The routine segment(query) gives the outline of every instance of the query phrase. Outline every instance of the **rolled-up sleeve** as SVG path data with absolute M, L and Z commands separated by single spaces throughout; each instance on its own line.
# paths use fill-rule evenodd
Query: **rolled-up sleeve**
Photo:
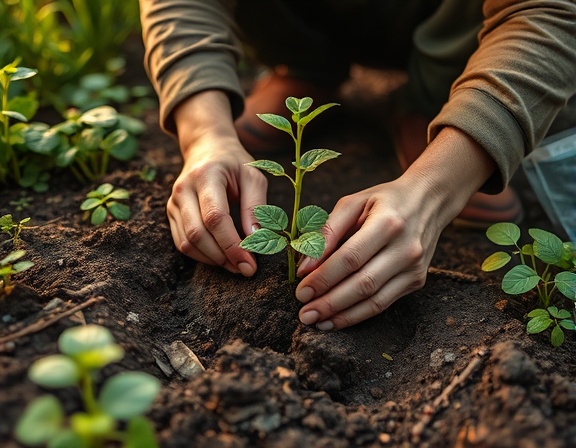
M 509 181 L 523 159 L 544 137 L 555 117 L 576 91 L 576 2 L 566 0 L 545 1 L 541 0 L 486 0 L 483 7 L 484 23 L 479 35 L 479 46 L 469 60 L 463 72 L 452 86 L 448 100 L 429 128 L 429 140 L 433 139 L 445 125 L 461 129 L 478 142 L 494 159 L 498 167 L 497 173 L 484 185 L 483 192 L 499 192 Z
M 200 0 L 139 0 L 142 29 L 142 34 L 145 48 L 144 67 L 158 95 L 160 104 L 160 125 L 168 133 L 175 134 L 176 130 L 172 115 L 175 107 L 188 97 L 205 90 L 221 90 L 227 92 L 231 100 L 232 110 L 235 117 L 241 114 L 243 106 L 243 93 L 237 73 L 237 66 L 242 54 L 242 48 L 236 34 L 232 18 L 234 5 L 234 1 Z

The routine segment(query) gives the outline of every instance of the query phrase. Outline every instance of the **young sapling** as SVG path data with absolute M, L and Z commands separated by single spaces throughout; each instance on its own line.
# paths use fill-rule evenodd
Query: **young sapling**
M 29 403 L 16 425 L 15 434 L 18 441 L 28 446 L 46 445 L 52 447 L 102 448 L 110 442 L 120 443 L 123 448 L 158 448 L 152 424 L 143 414 L 149 410 L 160 389 L 160 380 L 144 372 L 132 371 L 119 373 L 107 379 L 102 386 L 97 397 L 95 391 L 95 382 L 102 368 L 123 358 L 124 352 L 107 328 L 93 324 L 67 328 L 59 337 L 58 344 L 61 353 L 42 358 L 33 363 L 27 375 L 33 382 L 45 388 L 79 387 L 84 410 L 72 414 L 66 419 L 63 406 L 54 395 L 43 395 Z
M 512 223 L 498 223 L 489 227 L 486 232 L 488 239 L 498 245 L 516 247 L 513 252 L 498 251 L 487 257 L 482 264 L 482 270 L 489 272 L 502 268 L 512 259 L 512 255 L 518 255 L 520 263 L 511 268 L 503 277 L 501 285 L 503 291 L 509 294 L 518 295 L 536 289 L 538 296 L 538 307 L 528 313 L 527 332 L 531 334 L 542 332 L 552 326 L 551 345 L 558 346 L 564 342 L 564 330 L 576 331 L 574 316 L 568 311 L 557 306 L 566 301 L 572 308 L 576 307 L 576 243 L 563 241 L 553 233 L 535 228 L 528 229 L 528 233 L 533 239 L 532 243 L 519 246 L 521 231 L 517 225 Z
M 131 214 L 129 206 L 120 202 L 129 198 L 129 192 L 122 188 L 115 188 L 111 183 L 104 183 L 95 190 L 91 191 L 86 195 L 87 199 L 82 203 L 80 208 L 85 211 L 85 219 L 90 218 L 91 224 L 98 226 L 105 222 L 109 214 L 117 219 L 126 221 L 130 218 Z
M 24 218 L 19 221 L 14 221 L 11 214 L 7 214 L 0 217 L 0 231 L 1 231 L 9 235 L 10 239 L 7 241 L 12 241 L 13 247 L 18 247 L 21 241 L 20 236 L 23 229 L 27 229 L 32 227 L 24 225 L 30 221 L 31 217 Z
M 304 175 L 315 170 L 322 162 L 339 157 L 340 153 L 327 149 L 313 149 L 301 154 L 302 137 L 305 126 L 322 112 L 339 104 L 329 103 L 310 111 L 313 101 L 311 97 L 298 98 L 288 97 L 285 102 L 287 108 L 292 114 L 292 119 L 296 126 L 296 133 L 288 119 L 275 114 L 257 114 L 258 117 L 266 123 L 290 135 L 295 144 L 294 177 L 289 176 L 279 163 L 269 160 L 259 160 L 248 163 L 246 165 L 258 168 L 275 176 L 283 176 L 289 179 L 294 189 L 294 200 L 291 221 L 286 212 L 279 207 L 272 205 L 259 205 L 254 208 L 254 215 L 261 228 L 246 237 L 240 244 L 243 249 L 259 254 L 275 254 L 287 248 L 288 262 L 288 282 L 294 282 L 296 278 L 297 257 L 302 255 L 320 259 L 325 249 L 325 240 L 321 230 L 328 218 L 328 213 L 320 207 L 313 205 L 300 208 L 301 194 Z
M 34 265 L 33 262 L 23 260 L 19 261 L 26 253 L 24 250 L 16 250 L 11 252 L 0 261 L 0 297 L 6 296 L 10 295 L 14 287 L 12 280 L 12 276 L 28 269 Z

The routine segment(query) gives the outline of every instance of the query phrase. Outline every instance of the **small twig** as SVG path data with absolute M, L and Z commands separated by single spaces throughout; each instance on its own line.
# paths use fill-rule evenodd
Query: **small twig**
M 428 269 L 429 274 L 441 276 L 453 279 L 465 281 L 473 283 L 478 282 L 479 280 L 478 276 L 464 273 L 457 271 L 442 269 L 430 266 Z
M 21 337 L 26 336 L 41 331 L 61 319 L 71 315 L 93 304 L 104 300 L 104 297 L 99 296 L 88 299 L 87 301 L 54 316 L 48 316 L 39 320 L 16 332 L 0 338 L 0 349 L 3 344 L 13 341 Z
M 447 405 L 450 395 L 455 391 L 457 387 L 463 385 L 464 383 L 480 365 L 488 352 L 486 348 L 481 348 L 476 350 L 476 354 L 460 374 L 455 376 L 452 380 L 436 398 L 431 405 L 424 406 L 424 414 L 418 423 L 415 424 L 411 431 L 413 443 L 418 443 L 423 432 L 426 427 L 433 419 L 441 405 Z

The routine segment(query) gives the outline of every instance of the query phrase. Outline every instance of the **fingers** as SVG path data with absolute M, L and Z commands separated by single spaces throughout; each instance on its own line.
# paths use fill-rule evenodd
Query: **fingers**
M 347 307 L 347 300 L 333 300 L 338 294 L 320 297 L 310 304 L 313 308 L 306 306 L 301 309 L 299 315 L 302 323 L 309 325 L 315 324 L 318 329 L 325 331 L 347 328 L 381 313 L 394 303 L 398 299 L 421 288 L 425 280 L 425 274 L 414 272 L 404 272 L 389 280 L 373 295 Z

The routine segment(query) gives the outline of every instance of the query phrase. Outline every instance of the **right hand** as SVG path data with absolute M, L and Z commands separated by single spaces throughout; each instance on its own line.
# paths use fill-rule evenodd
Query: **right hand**
M 227 123 L 223 119 L 226 115 L 217 114 L 204 131 L 198 131 L 202 126 L 202 121 L 191 121 L 190 106 L 184 105 L 177 116 L 179 140 L 185 164 L 174 184 L 167 206 L 167 213 L 174 242 L 179 251 L 196 260 L 207 264 L 221 266 L 233 273 L 240 273 L 248 277 L 256 272 L 256 262 L 254 256 L 240 247 L 241 238 L 230 214 L 229 201 L 239 202 L 242 228 L 246 235 L 251 233 L 256 222 L 253 216 L 253 207 L 266 203 L 267 179 L 260 170 L 243 165 L 254 160 L 243 148 L 236 135 L 231 120 Z

